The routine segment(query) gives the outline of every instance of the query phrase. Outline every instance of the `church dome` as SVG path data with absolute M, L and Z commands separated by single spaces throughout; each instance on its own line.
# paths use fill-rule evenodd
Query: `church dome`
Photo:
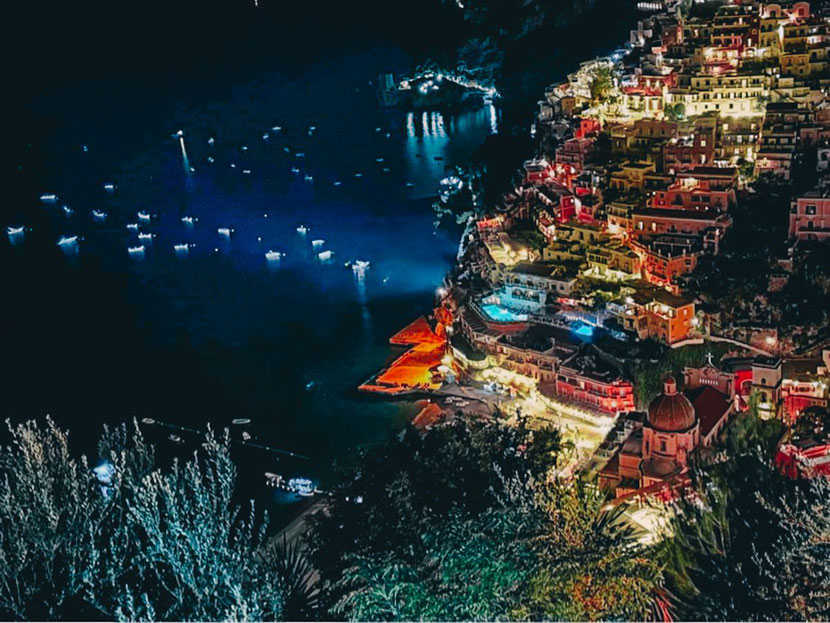
M 678 392 L 674 378 L 669 377 L 664 382 L 664 390 L 663 394 L 653 399 L 648 408 L 648 422 L 651 427 L 663 432 L 680 432 L 691 428 L 695 423 L 695 412 L 692 403 L 682 394 Z

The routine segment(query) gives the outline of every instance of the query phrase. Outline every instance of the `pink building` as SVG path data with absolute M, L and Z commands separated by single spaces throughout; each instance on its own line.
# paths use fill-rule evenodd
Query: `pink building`
M 703 180 L 692 177 L 677 180 L 665 190 L 656 191 L 650 200 L 649 207 L 656 208 L 672 208 L 700 210 L 712 209 L 723 212 L 736 203 L 736 196 L 733 188 L 719 189 L 713 188 L 708 180 Z
M 824 241 L 830 238 L 830 198 L 818 191 L 811 191 L 792 200 L 789 221 L 789 239 Z

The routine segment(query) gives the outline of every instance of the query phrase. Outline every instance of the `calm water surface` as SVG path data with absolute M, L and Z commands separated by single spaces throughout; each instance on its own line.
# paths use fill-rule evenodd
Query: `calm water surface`
M 302 462 L 266 452 L 244 451 L 255 479 L 264 471 L 325 478 L 333 461 L 352 449 L 396 431 L 418 410 L 410 401 L 390 402 L 358 394 L 354 388 L 396 354 L 386 342 L 392 333 L 431 308 L 435 290 L 454 259 L 458 231 L 435 230 L 429 199 L 448 165 L 463 163 L 488 135 L 498 131 L 499 112 L 491 106 L 455 114 L 380 110 L 370 82 L 388 59 L 386 50 L 315 64 L 300 76 L 268 75 L 249 83 L 216 88 L 203 100 L 144 106 L 131 85 L 57 92 L 42 99 L 40 113 L 52 119 L 51 129 L 19 153 L 14 180 L 21 200 L 5 210 L 6 224 L 30 226 L 21 245 L 2 241 L 2 263 L 10 269 L 6 293 L 7 359 L 14 369 L 4 379 L 7 415 L 15 420 L 49 413 L 78 437 L 93 438 L 103 423 L 146 417 L 199 430 L 229 426 L 234 418 L 250 418 L 250 433 L 269 444 L 311 457 Z M 183 434 L 181 447 L 166 440 L 170 430 L 147 429 L 167 451 L 188 454 L 201 441 L 197 434 Z M 65 253 L 54 243 L 61 235 L 80 237 L 77 254 Z M 344 263 L 358 259 L 372 263 L 362 279 Z M 43 205 L 38 196 L 48 192 L 60 196 L 55 205 Z M 145 245 L 144 257 L 128 256 L 127 248 Z M 269 249 L 285 254 L 280 262 L 265 261 Z M 91 218 L 92 209 L 108 213 L 104 223 Z M 187 254 L 174 252 L 174 245 L 189 245 Z M 332 251 L 331 260 L 320 261 L 321 251 Z M 138 218 L 139 210 L 151 215 L 149 222 Z M 218 234 L 220 227 L 233 230 L 229 237 Z M 185 152 L 175 133 L 182 129 Z

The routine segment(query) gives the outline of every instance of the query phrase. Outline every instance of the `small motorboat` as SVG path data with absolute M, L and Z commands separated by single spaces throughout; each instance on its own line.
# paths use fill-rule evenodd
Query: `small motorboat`
M 100 222 L 106 220 L 107 216 L 108 216 L 106 212 L 99 210 L 92 210 L 91 213 L 93 220 Z
M 303 497 L 310 497 L 314 495 L 314 486 L 312 480 L 305 478 L 291 478 L 288 482 L 289 489 Z
M 270 136 L 267 132 L 262 135 L 262 139 L 267 141 L 268 140 Z
M 153 425 L 157 422 L 152 418 L 146 417 L 140 421 L 144 424 L 149 425 Z
M 282 127 L 278 125 L 272 126 L 272 131 L 276 132 L 280 132 L 282 129 Z
M 125 227 L 129 230 L 136 231 L 140 228 L 139 227 L 138 223 L 129 223 Z
M 69 246 L 77 244 L 78 240 L 78 236 L 76 235 L 74 236 L 61 236 L 57 243 L 59 247 L 60 246 Z
M 338 187 L 342 185 L 342 182 L 340 181 L 335 181 L 334 183 L 333 181 L 333 186 Z
M 358 271 L 364 271 L 370 267 L 370 261 L 356 260 L 352 264 L 353 270 Z
M 272 262 L 276 262 L 281 260 L 284 254 L 277 251 L 269 250 L 265 255 L 267 261 Z
M 330 260 L 333 255 L 333 251 L 329 250 L 327 250 L 317 254 L 319 259 L 323 261 Z
M 151 220 L 151 216 L 149 212 L 143 211 L 139 211 L 137 214 L 138 219 L 141 221 L 148 222 Z
M 114 183 L 106 183 L 104 184 L 104 188 L 107 192 L 111 193 L 115 191 L 115 187 Z
M 7 229 L 7 234 L 10 236 L 21 235 L 24 231 L 24 227 L 22 226 L 14 227 L 16 226 L 8 226 Z
M 316 126 L 313 125 L 308 127 L 309 131 L 312 132 L 316 130 Z
M 208 142 L 209 145 L 213 145 L 215 143 L 215 139 L 212 137 L 210 137 L 207 142 Z
M 154 236 L 154 234 L 150 233 L 139 233 L 137 236 L 138 239 L 144 241 L 151 241 Z
M 412 182 L 406 182 L 406 184 L 405 184 L 407 188 L 411 188 L 415 186 L 416 185 Z
M 74 212 L 74 210 L 69 207 L 70 206 L 64 205 L 62 208 L 64 212 L 67 217 L 71 217 Z
M 242 151 L 247 151 L 248 149 L 248 147 L 244 145 L 240 147 Z
M 230 167 L 234 169 L 236 168 L 236 164 L 231 162 Z
M 179 436 L 174 434 L 170 434 L 168 438 L 170 441 L 180 446 L 183 442 L 182 438 Z
M 355 173 L 354 176 L 355 178 L 359 178 L 363 177 L 363 173 L 357 172 L 359 173 Z
M 269 472 L 265 472 L 264 476 L 265 476 L 268 485 L 273 487 L 274 486 L 284 486 L 284 480 L 283 476 L 275 473 Z
M 248 418 L 238 418 L 232 420 L 232 424 L 237 425 L 245 425 L 250 424 L 251 420 Z
M 305 153 L 303 152 L 296 152 L 295 157 L 299 158 L 303 158 L 305 157 Z
M 218 228 L 217 231 L 219 235 L 225 237 L 225 238 L 229 238 L 234 231 L 234 229 L 230 228 Z
M 324 245 L 325 243 L 326 242 L 322 239 L 316 239 L 311 241 L 311 243 L 313 248 L 318 248 Z
M 376 158 L 376 160 L 377 163 L 382 163 L 384 162 L 384 158 L 383 157 L 380 157 Z
M 40 200 L 45 204 L 53 204 L 57 202 L 58 198 L 56 194 L 47 193 L 40 196 Z
M 215 161 L 213 157 L 212 156 L 208 156 L 207 161 L 210 163 L 214 163 Z
M 244 174 L 249 175 L 251 174 L 251 170 L 249 169 L 245 169 L 241 172 Z
M 141 245 L 133 247 L 128 247 L 127 251 L 130 256 L 143 256 L 145 253 L 145 249 L 144 245 Z
M 196 221 L 198 221 L 198 218 L 195 218 L 191 216 L 183 216 L 181 220 L 184 224 L 189 226 L 193 226 Z
M 297 233 L 301 235 L 305 235 L 309 232 L 309 228 L 303 225 L 301 225 L 296 228 Z
M 182 243 L 180 244 L 174 244 L 174 250 L 176 254 L 185 255 L 189 253 L 189 248 L 190 248 L 189 244 Z
M 309 174 L 305 174 L 307 175 L 304 175 L 304 180 L 309 182 L 312 181 L 313 181 L 313 176 Z
M 285 153 L 290 153 L 291 151 L 289 147 L 284 147 L 283 149 Z
M 291 167 L 291 172 L 294 174 L 298 174 L 300 173 L 300 169 L 296 167 Z
M 384 173 L 386 173 L 390 172 L 390 168 L 389 167 L 385 167 L 382 169 Z
M 178 131 L 170 136 L 173 138 L 177 138 L 175 139 L 182 138 L 184 135 L 183 130 L 178 130 Z

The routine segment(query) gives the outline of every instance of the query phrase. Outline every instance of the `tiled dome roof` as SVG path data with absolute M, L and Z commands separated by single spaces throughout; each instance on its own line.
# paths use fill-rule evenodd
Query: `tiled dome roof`
M 679 432 L 691 428 L 695 423 L 695 412 L 692 403 L 682 394 L 677 392 L 676 381 L 669 376 L 664 383 L 664 393 L 653 399 L 648 408 L 648 422 L 651 427 L 664 432 Z

